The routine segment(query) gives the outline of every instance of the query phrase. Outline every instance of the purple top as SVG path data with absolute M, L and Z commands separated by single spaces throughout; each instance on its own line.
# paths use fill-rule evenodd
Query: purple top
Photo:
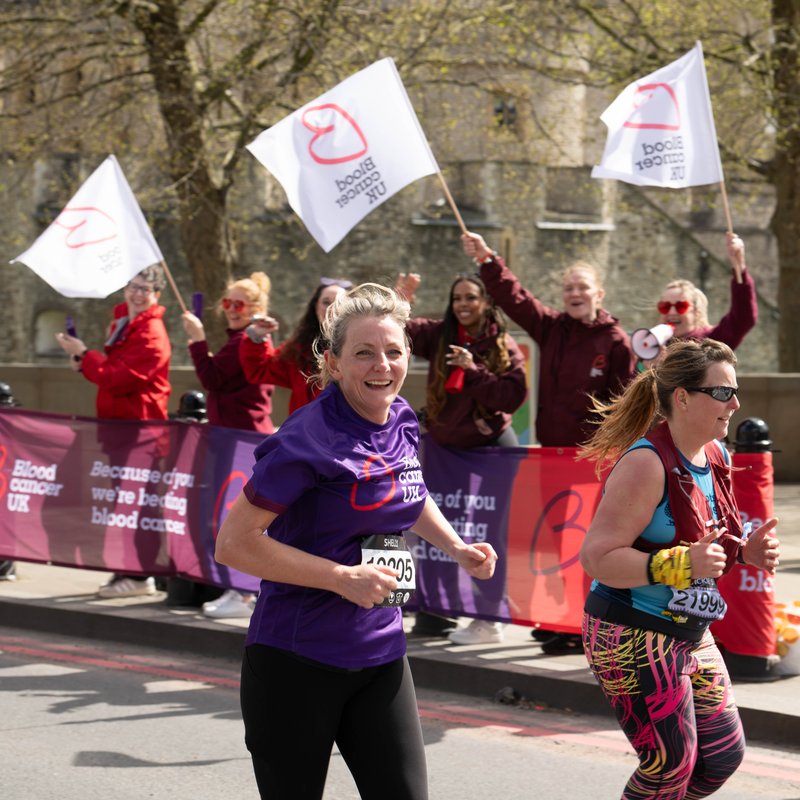
M 349 405 L 336 384 L 330 384 L 314 402 L 299 409 L 256 448 L 253 475 L 243 492 L 251 504 L 278 513 L 267 533 L 276 540 L 342 564 L 355 565 L 361 562 L 360 539 L 374 533 L 391 533 L 410 529 L 421 515 L 427 494 L 418 459 L 419 431 L 416 415 L 406 401 L 398 397 L 391 406 L 388 422 L 380 426 L 361 417 Z M 263 580 L 245 643 L 273 646 L 329 665 L 351 669 L 384 664 L 404 656 L 406 648 L 400 608 L 362 608 L 328 591 Z

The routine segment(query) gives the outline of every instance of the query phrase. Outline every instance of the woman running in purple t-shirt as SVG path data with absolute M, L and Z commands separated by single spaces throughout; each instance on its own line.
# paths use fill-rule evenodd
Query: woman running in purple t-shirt
M 414 690 L 406 657 L 401 609 L 414 591 L 414 565 L 402 534 L 409 528 L 449 555 L 473 577 L 489 579 L 493 573 L 497 556 L 489 543 L 464 544 L 426 492 L 418 457 L 419 429 L 414 411 L 398 394 L 408 371 L 409 347 L 404 329 L 410 306 L 389 289 L 368 283 L 338 297 L 325 318 L 322 334 L 329 347 L 317 358 L 324 389 L 317 400 L 295 411 L 274 435 L 257 447 L 253 475 L 223 523 L 217 541 L 216 556 L 219 562 L 262 578 L 261 590 L 248 632 L 242 669 L 241 700 L 246 739 L 261 797 L 322 798 L 332 745 L 336 743 L 364 799 L 424 800 L 428 796 L 424 749 Z

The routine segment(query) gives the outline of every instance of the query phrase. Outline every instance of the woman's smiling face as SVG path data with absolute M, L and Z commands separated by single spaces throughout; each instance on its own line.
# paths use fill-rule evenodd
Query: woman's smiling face
M 390 408 L 401 389 L 408 370 L 409 352 L 403 330 L 397 322 L 389 317 L 353 317 L 347 327 L 340 355 L 336 356 L 330 351 L 326 351 L 325 357 L 331 377 L 335 380 L 349 404 L 361 417 L 381 425 L 387 421 Z

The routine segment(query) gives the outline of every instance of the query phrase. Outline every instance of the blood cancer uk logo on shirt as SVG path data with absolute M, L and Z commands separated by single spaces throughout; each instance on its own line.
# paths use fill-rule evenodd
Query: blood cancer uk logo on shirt
M 387 504 L 397 496 L 404 503 L 419 502 L 422 498 L 420 491 L 422 483 L 421 466 L 417 456 L 403 457 L 396 472 L 383 456 L 376 454 L 367 457 L 364 461 L 360 473 L 364 478 L 351 484 L 350 504 L 353 509 L 359 511 L 373 511 Z

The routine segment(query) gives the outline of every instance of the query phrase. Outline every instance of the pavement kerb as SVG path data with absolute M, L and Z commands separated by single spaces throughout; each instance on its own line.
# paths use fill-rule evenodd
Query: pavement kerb
M 545 707 L 610 718 L 610 709 L 580 655 L 544 658 L 526 630 L 516 628 L 513 640 L 503 644 L 457 647 L 443 640 L 408 637 L 408 655 L 417 686 L 491 699 L 504 689 L 512 689 L 517 695 Z M 163 596 L 98 604 L 89 596 L 64 596 L 56 598 L 25 598 L 0 594 L 0 624 L 18 629 L 101 640 L 110 643 L 123 642 L 175 651 L 201 653 L 238 662 L 245 639 L 244 620 L 232 625 L 202 617 L 195 609 L 172 609 L 163 602 Z M 800 740 L 800 677 L 756 685 L 745 693 L 737 682 L 737 697 L 747 738 L 795 748 Z M 760 696 L 772 698 L 772 707 L 759 701 Z

